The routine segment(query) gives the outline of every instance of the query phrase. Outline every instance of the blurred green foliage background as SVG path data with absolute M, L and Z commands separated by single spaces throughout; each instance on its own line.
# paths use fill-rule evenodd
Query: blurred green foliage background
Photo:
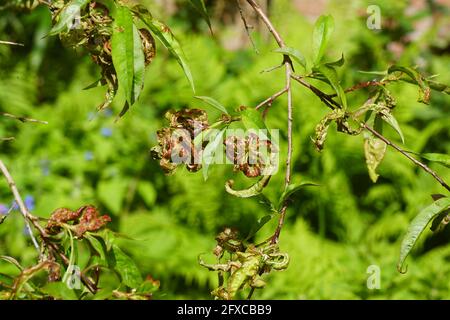
M 27 195 L 34 214 L 47 218 L 58 207 L 77 208 L 90 202 L 112 216 L 111 228 L 134 239 L 120 239 L 122 248 L 136 260 L 143 274 L 161 280 L 161 288 L 154 299 L 208 299 L 210 290 L 216 286 L 216 276 L 197 265 L 197 255 L 214 249 L 214 236 L 226 226 L 237 228 L 244 236 L 266 211 L 256 199 L 237 199 L 227 194 L 223 187 L 226 180 L 233 178 L 238 186 L 250 185 L 249 181 L 232 172 L 232 166 L 221 165 L 210 168 L 209 180 L 204 181 L 201 172 L 192 175 L 180 167 L 174 176 L 166 177 L 149 155 L 150 148 L 156 144 L 156 130 L 166 125 L 163 116 L 167 110 L 194 107 L 207 109 L 211 120 L 218 116 L 217 112 L 194 98 L 190 87 L 176 61 L 159 45 L 156 59 L 147 71 L 144 91 L 139 101 L 122 120 L 114 121 L 123 104 L 120 96 L 113 104 L 113 109 L 98 113 L 95 108 L 103 101 L 104 88 L 81 90 L 99 77 L 99 70 L 83 53 L 62 47 L 57 38 L 45 36 L 51 26 L 50 15 L 44 6 L 31 11 L 6 8 L 0 11 L 0 39 L 25 43 L 24 47 L 0 46 L 0 111 L 48 121 L 47 125 L 20 122 L 0 117 L 0 137 L 14 136 L 16 140 L 0 142 L 0 156 L 7 164 L 23 195 Z M 429 194 L 445 192 L 435 180 L 390 149 L 379 170 L 381 175 L 377 184 L 372 184 L 366 171 L 362 138 L 330 132 L 324 152 L 316 152 L 310 140 L 316 124 L 328 111 L 310 92 L 296 86 L 294 92 L 294 181 L 313 180 L 322 186 L 298 192 L 288 211 L 286 225 L 281 234 L 280 250 L 290 253 L 291 263 L 287 271 L 270 274 L 266 289 L 256 291 L 255 298 L 282 299 L 450 299 L 450 228 L 434 235 L 428 229 L 408 260 L 409 272 L 402 276 L 396 269 L 400 241 L 411 219 L 432 200 Z M 331 13 L 337 24 L 328 58 L 337 60 L 343 52 L 347 61 L 341 75 L 344 87 L 372 79 L 357 70 L 386 70 L 390 64 L 416 65 L 428 75 L 439 74 L 438 81 L 450 84 L 449 1 L 400 1 L 299 1 L 271 0 L 270 15 L 289 46 L 296 47 L 307 57 L 311 55 L 311 37 L 314 20 L 321 13 Z M 280 55 L 272 52 L 276 45 L 265 31 L 251 33 L 260 54 L 255 53 L 248 40 L 238 13 L 228 1 L 206 1 L 212 17 L 214 36 L 210 35 L 206 24 L 190 6 L 182 1 L 143 1 L 154 15 L 168 24 L 181 42 L 192 69 L 198 95 L 210 96 L 230 107 L 253 106 L 283 87 L 283 69 L 261 74 L 261 70 L 280 64 Z M 430 106 L 417 103 L 417 88 L 406 83 L 389 86 L 399 100 L 394 112 L 406 136 L 406 149 L 417 152 L 450 153 L 450 98 L 434 92 Z M 19 214 L 16 210 L 0 227 L 0 254 L 15 256 L 25 266 L 33 264 L 36 256 Z M 268 128 L 281 129 L 281 141 L 286 139 L 286 100 L 282 98 L 274 103 L 268 116 Z M 382 17 L 382 30 L 369 30 L 366 25 L 368 4 L 380 5 Z M 369 290 L 366 285 L 369 265 L 379 265 L 381 272 L 381 289 Z M 280 195 L 284 177 L 281 171 L 264 192 L 271 200 Z M 0 180 L 0 202 L 8 208 L 13 200 L 5 181 Z M 357 107 L 363 102 L 367 92 L 350 94 L 350 106 Z M 430 164 L 445 180 L 450 181 L 449 169 L 435 164 Z M 272 223 L 265 226 L 257 238 L 266 239 L 276 226 Z M 386 135 L 397 142 L 396 133 L 387 127 Z M 0 262 L 0 272 L 9 272 L 9 265 Z M 287 146 L 282 144 L 282 155 Z

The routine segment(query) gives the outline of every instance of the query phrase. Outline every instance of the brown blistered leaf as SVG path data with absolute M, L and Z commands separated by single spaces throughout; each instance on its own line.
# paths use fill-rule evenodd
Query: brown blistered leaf
M 78 211 L 73 211 L 67 208 L 58 208 L 52 213 L 50 218 L 47 224 L 46 229 L 47 233 L 51 234 L 55 234 L 59 232 L 60 228 L 61 225 L 70 221 L 74 221 L 74 220 L 78 219 L 81 213 L 78 209 Z
M 84 209 L 81 217 L 78 224 L 75 225 L 74 231 L 77 237 L 82 237 L 85 232 L 89 231 L 93 232 L 97 231 L 111 221 L 111 218 L 107 215 L 100 216 L 98 211 L 95 207 L 91 206 L 84 207 Z
M 90 231 L 97 231 L 109 222 L 111 221 L 111 218 L 107 215 L 100 216 L 97 209 L 93 206 L 81 206 L 77 211 L 73 211 L 67 208 L 61 208 L 57 209 L 52 213 L 51 217 L 47 223 L 46 230 L 48 234 L 55 234 L 60 231 L 63 224 L 68 224 L 72 221 L 71 225 L 77 237 L 82 237 L 85 232 Z

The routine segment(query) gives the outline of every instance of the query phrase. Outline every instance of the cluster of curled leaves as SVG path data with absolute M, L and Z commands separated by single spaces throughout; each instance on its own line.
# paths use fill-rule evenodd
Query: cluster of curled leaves
M 219 283 L 218 288 L 214 289 L 211 293 L 216 299 L 231 300 L 236 297 L 239 293 L 246 289 L 252 290 L 259 288 L 263 288 L 266 284 L 262 277 L 263 273 L 269 273 L 273 270 L 279 271 L 287 268 L 289 263 L 289 256 L 285 253 L 280 253 L 277 245 L 265 242 L 259 245 L 247 244 L 238 237 L 238 232 L 227 227 L 223 232 L 219 233 L 216 238 L 217 244 L 213 252 L 218 263 L 212 264 L 207 264 L 199 255 L 199 264 L 207 269 L 218 273 Z
M 152 293 L 159 288 L 159 282 L 148 276 L 144 281 L 136 265 L 114 242 L 116 235 L 111 231 L 104 228 L 111 219 L 108 215 L 101 215 L 95 206 L 87 205 L 73 211 L 67 208 L 59 208 L 52 213 L 45 226 L 40 231 L 41 258 L 36 265 L 24 268 L 14 257 L 0 256 L 0 259 L 10 263 L 17 267 L 19 273 L 16 277 L 0 274 L 0 298 L 5 299 L 120 299 L 138 300 L 151 299 Z M 99 286 L 100 277 L 107 272 L 116 275 L 115 288 Z M 87 261 L 82 261 L 81 256 L 87 257 Z
M 99 86 L 107 86 L 104 102 L 97 106 L 99 110 L 109 107 L 118 91 L 122 91 L 125 97 L 125 104 L 119 116 L 123 116 L 133 104 L 137 102 L 144 85 L 144 76 L 146 68 L 150 65 L 156 54 L 155 36 L 172 53 L 183 69 L 193 88 L 193 82 L 191 73 L 179 43 L 167 26 L 153 17 L 149 11 L 141 5 L 129 5 L 126 1 L 114 0 L 59 0 L 51 3 L 51 10 L 54 23 L 49 35 L 58 35 L 63 43 L 72 48 L 84 48 L 92 58 L 93 62 L 101 68 L 101 79 L 86 87 L 87 89 Z

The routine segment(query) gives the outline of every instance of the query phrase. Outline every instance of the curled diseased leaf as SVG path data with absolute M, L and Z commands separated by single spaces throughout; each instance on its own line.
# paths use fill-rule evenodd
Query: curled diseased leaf
M 387 146 L 386 143 L 379 139 L 372 136 L 365 139 L 364 147 L 365 151 L 366 162 L 368 169 L 369 175 L 371 179 L 375 184 L 379 176 L 376 172 L 376 170 L 383 159 L 386 151 Z
M 397 266 L 398 271 L 404 273 L 407 271 L 403 271 L 403 265 L 406 258 L 416 243 L 418 239 L 429 223 L 432 220 L 436 217 L 443 211 L 449 209 L 450 205 L 450 198 L 447 197 L 436 200 L 435 202 L 424 209 L 415 217 L 409 226 L 408 230 L 402 241 L 399 260 Z
M 419 96 L 418 101 L 425 104 L 429 104 L 431 92 L 430 86 L 423 76 L 416 70 L 412 68 L 408 67 L 393 65 L 388 70 L 388 74 L 395 72 L 401 72 L 409 76 L 412 81 L 419 86 Z
M 80 18 L 76 15 L 79 15 L 82 8 L 83 8 L 92 0 L 72 0 L 64 6 L 58 15 L 58 21 L 52 28 L 49 33 L 49 35 L 55 35 L 70 28 L 74 24 L 74 20 Z
M 269 176 L 264 176 L 257 182 L 253 185 L 247 189 L 241 190 L 234 190 L 233 187 L 234 182 L 231 180 L 227 181 L 225 185 L 225 188 L 228 193 L 237 197 L 243 198 L 247 198 L 255 196 L 259 194 L 260 194 L 270 181 L 271 175 L 267 175 Z

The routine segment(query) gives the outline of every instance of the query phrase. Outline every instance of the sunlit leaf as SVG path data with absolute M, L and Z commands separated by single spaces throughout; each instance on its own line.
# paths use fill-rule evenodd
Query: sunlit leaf
M 216 136 L 211 139 L 205 148 L 202 155 L 202 168 L 203 176 L 205 180 L 206 181 L 208 177 L 208 172 L 209 166 L 213 163 L 217 153 L 220 152 L 220 148 L 222 147 L 223 149 L 223 137 L 225 132 L 225 128 L 224 130 L 219 131 L 218 130 Z
M 212 28 L 210 19 L 205 5 L 204 0 L 189 0 L 190 2 L 195 8 L 202 16 L 205 21 L 206 21 L 211 32 L 212 34 Z
M 421 154 L 421 157 L 433 162 L 436 162 L 449 168 L 450 168 L 450 155 L 435 153 L 424 153 L 426 154 Z
M 210 97 L 204 96 L 195 96 L 195 98 L 199 99 L 212 106 L 219 111 L 229 115 L 229 113 L 225 106 L 224 106 L 216 100 Z
M 326 65 L 320 65 L 317 67 L 312 69 L 316 72 L 317 72 L 325 77 L 326 81 L 325 82 L 329 83 L 332 87 L 336 93 L 340 100 L 343 108 L 347 110 L 347 101 L 346 97 L 345 92 L 340 84 L 340 81 L 337 73 L 335 68 L 332 66 L 328 65 L 324 64 Z
M 289 184 L 287 188 L 285 189 L 280 197 L 278 204 L 278 208 L 280 209 L 284 202 L 295 193 L 299 191 L 301 189 L 306 187 L 315 186 L 319 186 L 318 184 L 311 182 L 303 182 L 299 183 L 295 183 Z
M 121 277 L 122 283 L 131 288 L 138 288 L 142 282 L 142 277 L 136 265 L 132 259 L 121 250 L 118 246 L 113 244 L 112 247 L 112 251 L 110 254 L 110 261 L 114 269 L 118 272 Z
M 141 7 L 139 11 L 135 11 L 136 13 L 142 21 L 162 43 L 176 59 L 182 68 L 191 86 L 193 91 L 195 92 L 195 88 L 193 79 L 191 71 L 187 63 L 185 56 L 179 43 L 169 28 L 163 23 L 153 18 L 149 12 Z
M 450 207 L 450 198 L 447 197 L 439 199 L 432 204 L 421 211 L 413 220 L 409 226 L 408 230 L 402 241 L 399 260 L 397 266 L 398 271 L 404 273 L 403 269 L 403 265 L 406 258 L 416 243 L 418 239 L 429 223 L 433 219 L 440 213 Z
M 301 52 L 294 48 L 290 47 L 281 47 L 283 48 L 278 48 L 274 50 L 274 52 L 281 53 L 284 55 L 288 55 L 290 57 L 295 61 L 305 68 L 306 68 L 306 62 L 304 57 L 301 53 Z
M 255 196 L 261 193 L 265 187 L 266 187 L 272 176 L 268 175 L 267 176 L 263 176 L 260 180 L 250 187 L 246 189 L 242 190 L 234 190 L 233 187 L 233 181 L 230 180 L 226 182 L 225 187 L 225 188 L 228 193 L 237 197 L 243 198 L 247 198 Z
M 332 34 L 334 30 L 334 18 L 330 15 L 323 15 L 316 21 L 313 33 L 313 45 L 312 47 L 314 59 L 314 64 L 317 65 L 320 63 L 324 55 L 327 46 Z
M 388 123 L 399 135 L 403 144 L 405 141 L 404 136 L 400 127 L 396 119 L 392 114 L 387 112 L 383 112 L 381 115 L 382 119 Z
M 80 12 L 91 0 L 72 0 L 64 6 L 64 7 L 58 15 L 58 21 L 49 32 L 49 35 L 55 35 L 61 32 L 66 30 L 73 25 L 75 19 Z
M 366 162 L 370 178 L 375 183 L 379 176 L 376 172 L 376 170 L 383 159 L 385 155 L 387 146 L 386 143 L 379 139 L 372 136 L 365 139 L 364 148 L 365 152 Z

